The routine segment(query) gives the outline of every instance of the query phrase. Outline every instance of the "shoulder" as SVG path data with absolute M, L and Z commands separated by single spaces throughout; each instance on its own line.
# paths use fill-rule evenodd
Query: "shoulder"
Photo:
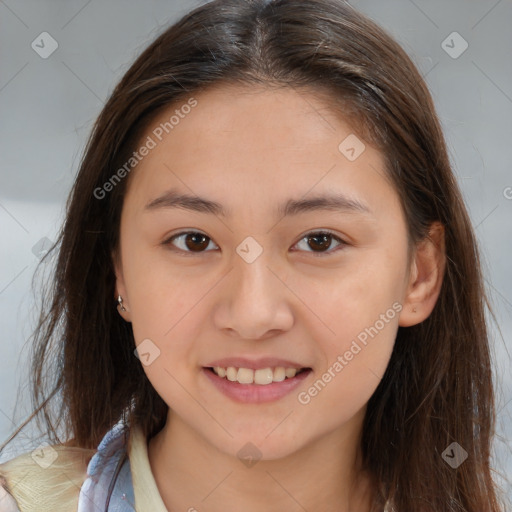
M 16 502 L 12 496 L 7 489 L 7 483 L 4 478 L 0 477 L 0 512 L 20 512 Z
M 86 449 L 61 445 L 45 445 L 0 464 L 0 512 L 27 512 L 36 511 L 41 512 L 61 510 L 76 510 L 81 485 L 87 476 L 87 464 L 97 450 Z

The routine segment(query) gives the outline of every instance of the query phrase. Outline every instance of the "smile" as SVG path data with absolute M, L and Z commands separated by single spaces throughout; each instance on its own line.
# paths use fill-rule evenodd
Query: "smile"
M 202 372 L 206 377 L 222 394 L 239 403 L 258 403 L 274 401 L 280 399 L 289 394 L 299 386 L 312 372 L 312 368 L 287 368 L 281 367 L 256 369 L 229 367 L 225 367 L 203 367 Z

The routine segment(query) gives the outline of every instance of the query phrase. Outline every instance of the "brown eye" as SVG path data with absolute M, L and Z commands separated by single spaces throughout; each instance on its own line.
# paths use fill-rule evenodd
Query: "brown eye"
M 299 242 L 306 242 L 306 247 L 308 247 L 312 250 L 305 250 L 308 252 L 316 253 L 321 256 L 323 252 L 329 254 L 337 251 L 344 246 L 349 245 L 334 234 L 327 232 L 312 232 L 303 237 Z M 329 250 L 332 244 L 333 239 L 338 243 L 338 248 L 332 249 L 334 250 Z
M 164 242 L 164 245 L 174 245 L 179 250 L 186 252 L 194 252 L 198 253 L 203 252 L 211 252 L 204 250 L 209 246 L 211 239 L 207 236 L 198 232 L 181 232 L 173 236 Z
M 315 251 L 317 250 L 322 251 L 326 250 L 330 247 L 331 243 L 331 235 L 316 235 L 308 237 L 308 243 Z

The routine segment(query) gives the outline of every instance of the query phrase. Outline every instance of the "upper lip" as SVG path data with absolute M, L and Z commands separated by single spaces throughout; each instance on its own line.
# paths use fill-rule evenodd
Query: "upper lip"
M 217 359 L 204 367 L 218 367 L 229 368 L 227 367 L 246 368 L 256 370 L 258 369 L 279 367 L 300 369 L 308 367 L 292 361 L 274 357 L 266 357 L 255 359 L 250 359 L 243 357 L 232 357 L 228 358 Z

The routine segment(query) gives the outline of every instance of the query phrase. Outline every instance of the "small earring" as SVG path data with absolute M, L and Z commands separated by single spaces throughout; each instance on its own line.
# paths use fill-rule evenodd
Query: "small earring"
M 412 313 L 414 313 L 418 312 L 417 311 L 416 307 L 415 309 L 414 307 L 412 311 L 414 312 Z
M 123 300 L 121 296 L 122 295 L 118 295 L 118 297 L 117 301 L 119 306 L 122 311 L 126 311 L 126 309 L 123 304 Z

